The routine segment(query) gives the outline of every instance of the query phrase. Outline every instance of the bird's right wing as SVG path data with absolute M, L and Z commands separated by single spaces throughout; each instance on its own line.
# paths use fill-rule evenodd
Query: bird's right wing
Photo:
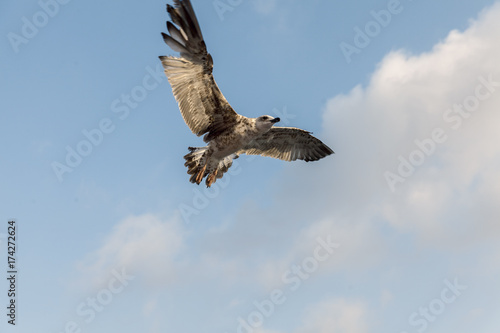
M 301 129 L 289 127 L 272 127 L 268 132 L 257 138 L 251 141 L 242 149 L 237 154 L 259 155 L 271 157 L 287 161 L 293 161 L 298 159 L 307 161 L 315 161 L 334 153 L 329 147 L 306 131 Z
M 193 133 L 199 136 L 208 133 L 205 139 L 207 141 L 229 128 L 235 125 L 240 116 L 234 111 L 221 92 L 216 84 L 212 74 L 213 64 L 212 57 L 208 52 L 193 8 L 189 0 L 174 0 L 174 7 L 167 5 L 167 10 L 173 22 L 167 21 L 167 27 L 169 34 L 162 33 L 165 43 L 175 51 L 180 52 L 180 58 L 169 56 L 160 56 L 166 75 L 173 91 L 174 96 L 177 101 L 184 120 Z

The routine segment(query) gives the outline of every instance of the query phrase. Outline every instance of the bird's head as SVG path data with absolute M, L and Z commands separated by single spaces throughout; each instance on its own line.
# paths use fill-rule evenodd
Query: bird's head
M 266 132 L 271 129 L 272 126 L 276 123 L 280 121 L 280 118 L 276 118 L 268 115 L 264 115 L 257 118 L 255 123 L 258 130 L 262 132 Z

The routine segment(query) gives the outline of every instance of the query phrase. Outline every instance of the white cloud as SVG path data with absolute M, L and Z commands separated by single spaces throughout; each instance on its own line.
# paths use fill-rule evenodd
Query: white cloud
M 313 175 L 307 174 L 306 166 L 299 169 L 293 178 L 303 178 L 305 183 L 320 184 L 322 193 L 331 199 L 332 205 L 324 209 L 326 215 L 346 214 L 356 220 L 367 212 L 386 220 L 396 229 L 416 233 L 419 240 L 436 246 L 455 247 L 473 243 L 478 240 L 500 234 L 500 224 L 493 222 L 500 217 L 500 206 L 495 204 L 500 196 L 500 130 L 500 84 L 500 43 L 500 3 L 486 11 L 464 32 L 452 31 L 447 38 L 426 54 L 410 55 L 403 51 L 392 52 L 383 59 L 366 87 L 357 86 L 349 94 L 337 96 L 328 102 L 324 115 L 324 137 L 338 153 L 324 163 L 323 169 Z M 444 143 L 436 143 L 436 148 L 404 183 L 395 183 L 395 193 L 391 192 L 383 174 L 388 171 L 398 175 L 399 155 L 408 160 L 413 151 L 419 149 L 415 142 L 431 138 L 434 128 L 441 128 L 448 139 Z M 465 118 L 449 110 L 456 104 L 469 104 L 474 110 Z M 483 100 L 476 98 L 478 86 L 480 95 L 489 94 Z M 484 84 L 484 80 L 493 80 L 493 84 Z M 480 100 L 476 107 L 472 102 Z M 364 223 L 371 223 L 369 219 L 365 219 Z
M 500 87 L 467 118 L 459 118 L 461 122 L 456 130 L 451 126 L 457 122 L 446 122 L 442 117 L 454 104 L 466 102 L 469 96 L 474 96 L 481 77 L 500 81 L 500 3 L 486 11 L 464 32 L 452 31 L 444 41 L 425 54 L 411 55 L 403 51 L 392 52 L 383 59 L 366 86 L 355 86 L 348 94 L 337 96 L 328 101 L 324 111 L 324 131 L 319 136 L 335 150 L 336 154 L 317 163 L 289 164 L 282 177 L 273 184 L 277 190 L 275 201 L 265 208 L 251 202 L 241 208 L 240 213 L 222 227 L 211 229 L 196 242 L 199 260 L 188 265 L 178 264 L 185 239 L 183 226 L 175 219 L 167 220 L 151 215 L 129 217 L 116 225 L 100 247 L 87 256 L 81 267 L 85 278 L 102 285 L 112 269 L 123 267 L 131 274 L 140 274 L 156 287 L 189 275 L 209 281 L 230 282 L 248 286 L 255 284 L 269 288 L 283 288 L 282 275 L 293 264 L 300 264 L 304 258 L 312 256 L 317 237 L 331 235 L 333 240 L 340 245 L 326 262 L 321 262 L 315 275 L 343 272 L 330 277 L 349 280 L 354 274 L 359 279 L 376 279 L 372 273 L 380 266 L 398 265 L 391 258 L 393 246 L 387 232 L 400 236 L 409 234 L 426 246 L 455 249 L 498 237 L 500 232 L 498 199 L 500 195 Z M 385 311 L 398 306 L 397 292 L 385 284 L 374 303 L 379 304 L 381 309 L 368 309 L 368 305 L 355 299 L 339 298 L 314 305 L 306 310 L 303 323 L 296 333 L 321 332 L 365 333 L 373 322 L 369 314 L 377 312 L 386 316 L 379 321 L 391 321 Z M 447 136 L 404 183 L 398 183 L 392 193 L 384 176 L 385 171 L 397 172 L 399 155 L 407 158 L 417 148 L 415 141 L 429 138 L 435 128 L 442 128 Z M 498 270 L 490 263 L 499 261 L 498 246 L 491 246 L 491 258 L 478 260 L 473 269 L 477 271 Z M 237 311 L 249 296 L 243 293 L 228 298 L 228 308 Z M 142 309 L 144 316 L 150 316 L 157 311 L 156 299 L 149 299 Z M 478 310 L 470 315 L 471 322 L 483 313 Z M 346 288 L 324 291 L 341 295 Z M 400 284 L 405 277 L 402 273 L 396 280 Z M 261 328 L 262 333 L 272 333 Z M 395 267 L 398 272 L 405 268 Z
M 281 280 L 284 273 L 294 264 L 300 265 L 307 257 L 314 257 L 314 251 L 318 244 L 318 237 L 324 240 L 331 239 L 331 242 L 338 245 L 325 261 L 318 262 L 318 269 L 310 274 L 314 276 L 330 272 L 351 272 L 377 265 L 383 253 L 387 250 L 379 231 L 373 226 L 366 223 L 362 224 L 347 220 L 335 219 L 323 219 L 310 225 L 298 232 L 295 238 L 290 242 L 291 246 L 288 253 L 278 259 L 270 258 L 262 264 L 259 270 L 258 280 L 268 288 L 275 287 Z
M 443 117 L 454 104 L 470 101 L 478 85 L 483 85 L 480 92 L 484 94 L 487 90 L 482 80 L 500 81 L 500 19 L 500 3 L 487 10 L 463 32 L 452 31 L 446 39 L 424 54 L 412 55 L 402 51 L 391 52 L 381 61 L 366 87 L 356 86 L 347 95 L 339 95 L 328 101 L 324 111 L 324 131 L 319 136 L 335 150 L 336 154 L 316 163 L 290 164 L 273 186 L 277 192 L 271 209 L 263 209 L 249 202 L 225 228 L 207 234 L 203 248 L 204 255 L 211 267 L 219 267 L 231 276 L 236 272 L 269 288 L 279 286 L 283 273 L 294 263 L 311 254 L 316 237 L 331 234 L 341 246 L 327 262 L 321 264 L 316 274 L 335 271 L 349 272 L 369 269 L 389 260 L 392 251 L 398 244 L 391 243 L 387 230 L 402 236 L 408 234 L 423 246 L 457 250 L 500 236 L 500 207 L 497 202 L 500 195 L 500 111 L 500 86 L 494 86 L 495 91 L 480 103 L 475 111 L 457 127 L 457 120 L 447 122 Z M 393 194 L 383 174 L 388 171 L 397 173 L 399 155 L 405 158 L 418 148 L 415 142 L 430 138 L 435 128 L 441 128 L 447 137 L 446 142 L 437 144 L 435 149 L 405 182 L 396 184 Z
M 175 269 L 176 260 L 183 246 L 183 233 L 179 226 L 179 222 L 175 219 L 169 220 L 163 220 L 153 215 L 148 214 L 139 216 L 131 216 L 119 222 L 105 239 L 101 247 L 88 255 L 79 265 L 85 280 L 90 280 L 95 288 L 106 282 L 112 269 L 124 269 L 129 275 L 143 276 L 146 282 L 155 285 L 168 283 L 174 280 L 179 269 Z
M 366 314 L 367 310 L 365 305 L 360 301 L 355 302 L 342 299 L 322 302 L 311 307 L 307 312 L 304 321 L 303 327 L 296 331 L 296 333 L 363 333 L 368 332 L 366 320 Z

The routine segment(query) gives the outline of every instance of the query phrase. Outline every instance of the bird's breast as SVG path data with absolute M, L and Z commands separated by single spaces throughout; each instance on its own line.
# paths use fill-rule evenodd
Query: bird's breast
M 221 135 L 209 143 L 213 146 L 214 150 L 213 156 L 220 159 L 235 153 L 243 148 L 252 140 L 259 134 L 256 131 L 248 128 L 242 127 L 236 127 L 233 131 Z

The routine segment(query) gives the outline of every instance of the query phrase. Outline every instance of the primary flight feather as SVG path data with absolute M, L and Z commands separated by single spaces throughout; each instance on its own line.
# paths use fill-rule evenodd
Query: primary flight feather
M 241 154 L 262 155 L 289 161 L 298 160 L 315 161 L 334 153 L 329 147 L 306 131 L 290 127 L 273 127 L 281 119 L 266 115 L 255 118 L 247 118 L 235 112 L 218 88 L 212 74 L 213 60 L 206 47 L 199 24 L 190 1 L 186 0 L 174 0 L 174 6 L 166 5 L 171 19 L 167 24 L 168 34 L 162 33 L 165 43 L 173 50 L 180 53 L 180 57 L 159 56 L 184 120 L 193 133 L 199 136 L 203 135 L 207 146 L 198 148 L 189 147 L 190 153 L 184 156 L 191 182 L 199 185 L 206 176 L 206 184 L 208 188 L 227 171 L 232 164 L 232 160 Z

